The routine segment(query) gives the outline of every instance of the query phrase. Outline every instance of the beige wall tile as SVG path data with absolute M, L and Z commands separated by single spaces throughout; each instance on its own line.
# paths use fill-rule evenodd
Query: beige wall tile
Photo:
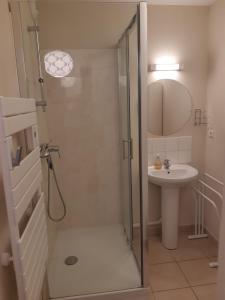
M 116 54 L 114 50 L 68 50 L 74 60 L 74 69 L 70 75 L 75 81 L 70 87 L 65 87 L 64 79 L 58 79 L 46 76 L 48 104 L 48 119 L 49 135 L 52 143 L 60 146 L 61 152 L 61 158 L 54 158 L 60 183 L 67 206 L 67 217 L 60 223 L 60 228 L 116 224 L 121 222 L 120 199 L 119 137 L 118 117 L 118 109 L 116 66 Z

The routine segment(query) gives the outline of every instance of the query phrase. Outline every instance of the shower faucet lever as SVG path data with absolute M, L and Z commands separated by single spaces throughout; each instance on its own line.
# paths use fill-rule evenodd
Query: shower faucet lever
M 57 152 L 59 156 L 59 158 L 61 157 L 60 154 L 60 150 L 59 146 L 55 145 L 50 145 L 47 143 L 43 143 L 45 144 L 41 144 L 40 148 L 41 158 L 45 158 L 49 157 L 52 152 Z
M 49 146 L 48 147 L 48 151 L 49 153 L 53 152 L 57 152 L 60 159 L 61 156 L 60 155 L 60 150 L 59 146 L 55 145 L 51 145 Z

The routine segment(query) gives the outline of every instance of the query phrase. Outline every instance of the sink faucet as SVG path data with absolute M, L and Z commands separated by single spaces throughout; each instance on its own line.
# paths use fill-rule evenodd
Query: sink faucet
M 165 159 L 163 164 L 165 169 L 168 170 L 170 169 L 171 163 L 169 159 Z

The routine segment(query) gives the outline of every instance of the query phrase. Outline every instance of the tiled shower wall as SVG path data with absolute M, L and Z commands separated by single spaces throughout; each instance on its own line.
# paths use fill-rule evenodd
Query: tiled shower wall
M 192 137 L 190 136 L 184 136 L 183 137 L 179 137 L 157 138 L 149 138 L 148 141 L 148 165 L 153 165 L 157 155 L 159 155 L 162 163 L 164 159 L 169 159 L 173 163 L 190 163 L 192 159 Z
M 46 81 L 48 104 L 48 118 L 49 134 L 53 144 L 59 145 L 61 152 L 61 159 L 54 155 L 54 160 L 60 185 L 67 205 L 67 216 L 60 224 L 60 228 L 99 226 L 121 223 L 120 184 L 119 143 L 119 133 L 117 76 L 116 53 L 114 49 L 95 50 L 91 49 L 67 50 L 74 59 L 74 68 L 69 77 L 58 79 L 47 76 Z M 62 208 L 56 192 L 52 197 L 59 208 L 54 212 L 58 216 L 62 215 Z

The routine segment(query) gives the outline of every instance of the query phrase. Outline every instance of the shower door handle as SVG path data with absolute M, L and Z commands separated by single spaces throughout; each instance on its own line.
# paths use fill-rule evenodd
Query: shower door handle
M 133 159 L 133 141 L 131 138 L 129 141 L 129 149 L 130 159 Z
M 123 140 L 122 143 L 123 159 L 123 160 L 128 159 L 133 159 L 133 144 L 132 139 L 127 139 L 129 140 Z
M 123 140 L 122 143 L 122 148 L 123 156 L 123 160 L 130 158 L 129 157 L 128 153 L 128 149 L 127 144 L 128 146 L 128 140 Z

